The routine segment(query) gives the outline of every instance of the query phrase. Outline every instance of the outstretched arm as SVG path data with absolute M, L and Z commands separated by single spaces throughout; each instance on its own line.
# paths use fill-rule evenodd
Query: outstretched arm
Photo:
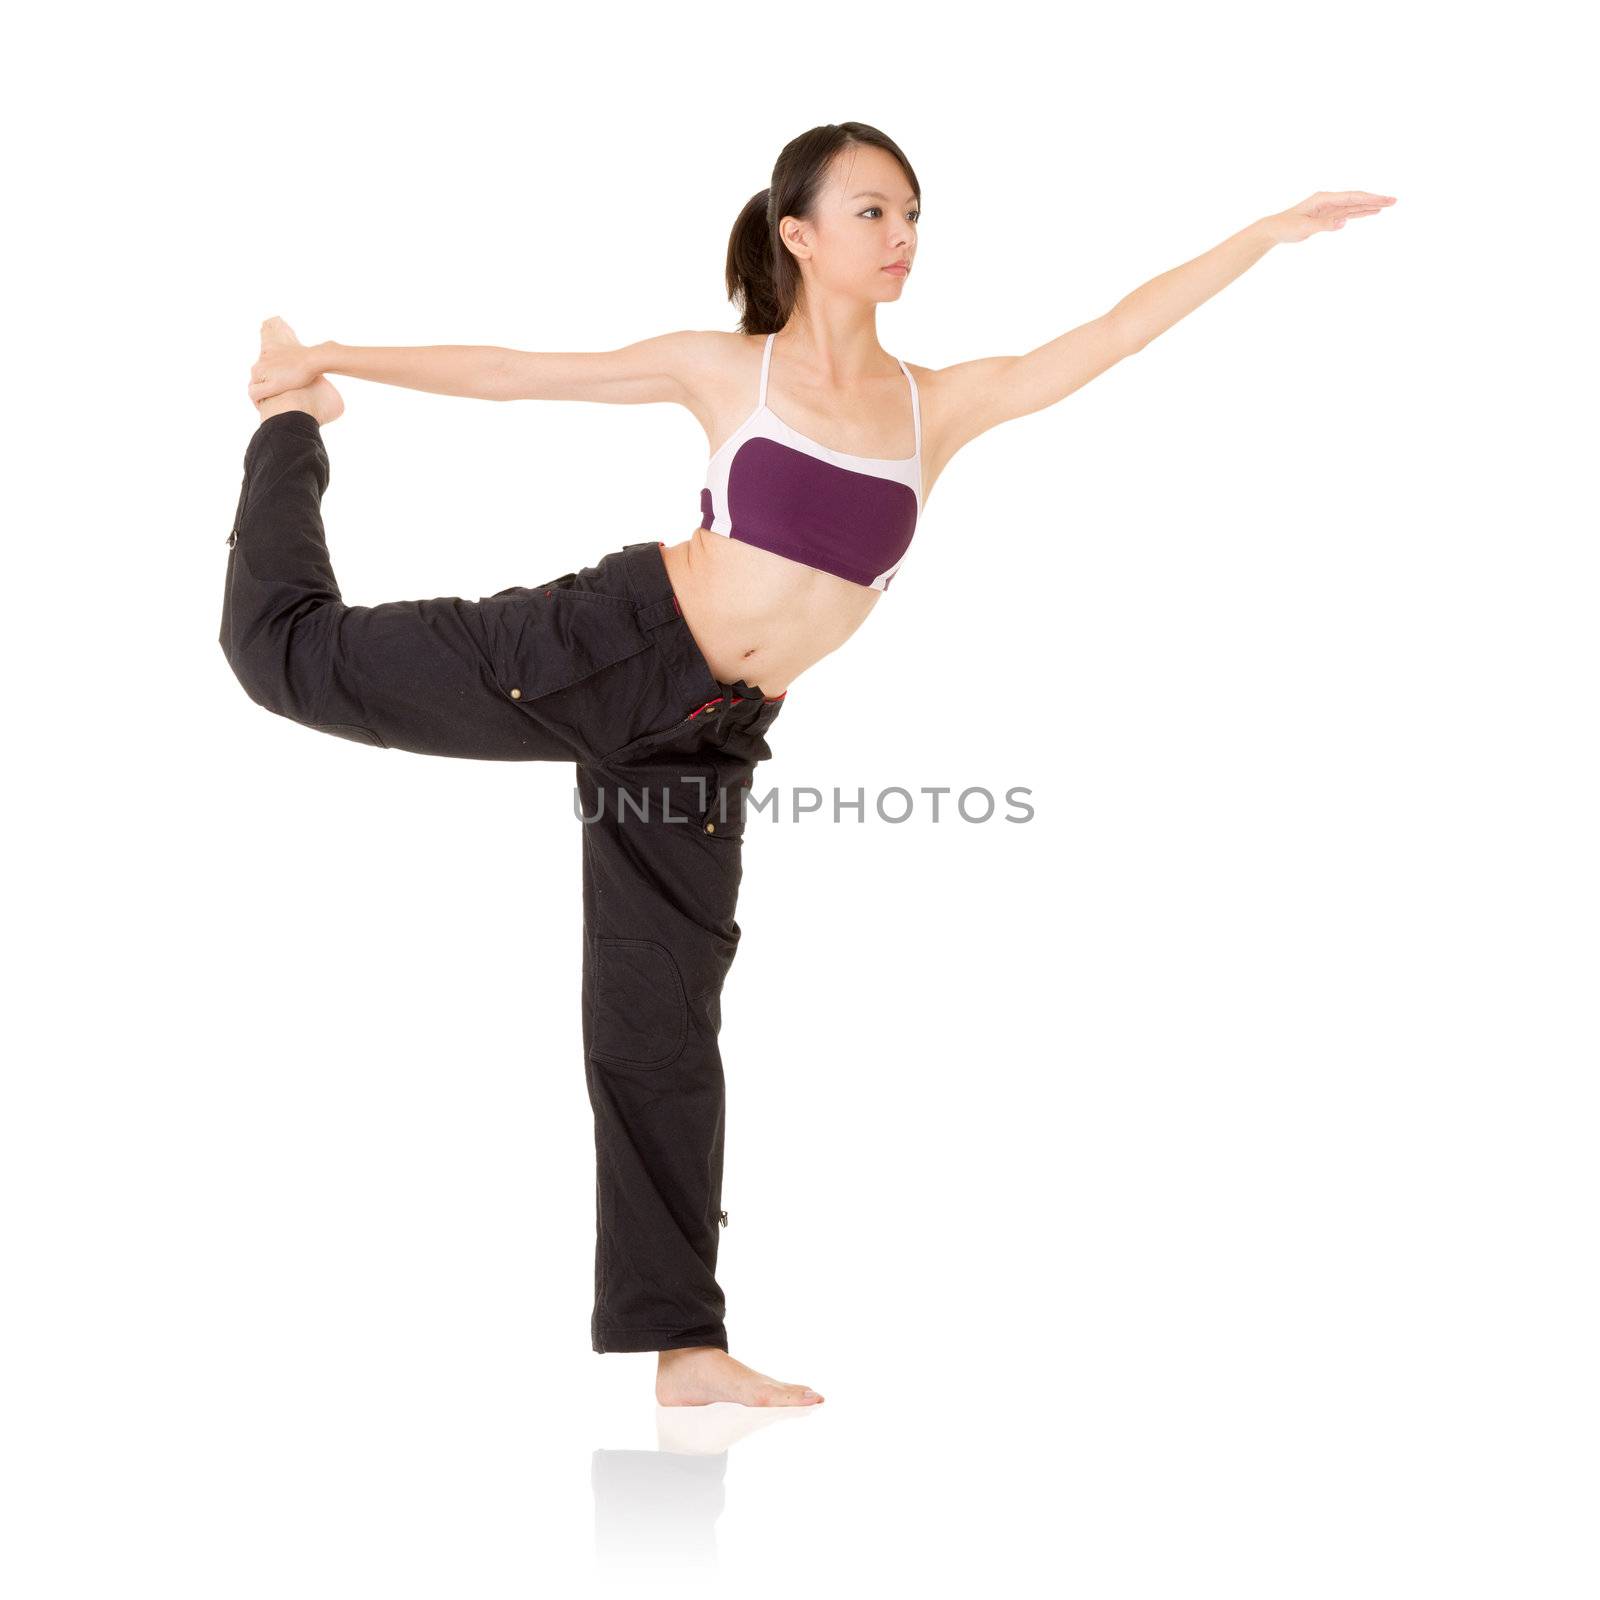
M 252 369 L 249 395 L 256 403 L 284 391 L 304 387 L 321 374 L 331 373 L 452 396 L 491 400 L 558 399 L 628 404 L 687 400 L 710 334 L 676 331 L 611 351 L 538 353 L 484 345 L 435 345 L 416 347 L 352 347 L 329 341 L 313 346 L 281 346 L 265 352 Z
M 1001 422 L 1032 413 L 1056 403 L 1132 353 L 1138 351 L 1242 274 L 1276 244 L 1300 241 L 1314 233 L 1339 230 L 1350 217 L 1370 215 L 1394 203 L 1395 197 L 1358 192 L 1316 193 L 1296 207 L 1252 223 L 1203 254 L 1141 285 L 1107 312 L 1024 355 L 986 358 L 941 370 L 939 377 L 944 403 L 941 408 L 960 436 L 951 442 L 958 446 Z
M 1317 232 L 1340 230 L 1350 217 L 1371 215 L 1395 202 L 1395 197 L 1359 192 L 1317 193 L 1296 207 L 1253 223 L 1206 253 L 1143 284 L 1106 314 L 1118 324 L 1130 350 L 1140 349 L 1234 280 L 1276 244 L 1298 242 Z

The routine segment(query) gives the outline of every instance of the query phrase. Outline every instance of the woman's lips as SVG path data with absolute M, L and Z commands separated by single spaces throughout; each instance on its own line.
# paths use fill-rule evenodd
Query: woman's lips
M 898 265 L 893 265 L 881 270 L 903 277 L 907 275 L 910 267 Z

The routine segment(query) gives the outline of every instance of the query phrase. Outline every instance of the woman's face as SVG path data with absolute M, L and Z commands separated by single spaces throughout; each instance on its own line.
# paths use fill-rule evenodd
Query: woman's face
M 898 162 L 887 152 L 874 146 L 856 146 L 838 153 L 832 165 L 827 183 L 819 195 L 814 219 L 783 218 L 782 234 L 801 263 L 806 281 L 818 291 L 881 301 L 898 300 L 906 276 L 885 269 L 893 264 L 914 262 L 920 207 Z

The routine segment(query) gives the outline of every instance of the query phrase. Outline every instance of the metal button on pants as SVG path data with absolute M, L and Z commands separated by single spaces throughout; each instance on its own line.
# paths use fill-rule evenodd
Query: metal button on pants
M 585 1070 L 595 1125 L 597 1228 L 592 1344 L 598 1352 L 727 1345 L 717 1267 L 726 1099 L 719 1045 L 721 992 L 740 940 L 735 914 L 745 838 L 744 800 L 784 698 L 716 679 L 680 614 L 657 540 L 626 545 L 580 571 L 472 601 L 452 596 L 358 607 L 344 603 L 329 559 L 320 507 L 331 475 L 319 425 L 309 414 L 291 410 L 266 419 L 251 438 L 229 548 L 219 643 L 242 686 L 255 703 L 312 729 L 371 746 L 465 759 L 571 762 L 581 807 L 584 942 L 581 999 Z

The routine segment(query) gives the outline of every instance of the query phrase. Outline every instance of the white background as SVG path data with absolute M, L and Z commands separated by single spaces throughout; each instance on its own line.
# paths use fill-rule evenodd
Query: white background
M 1086 1596 L 1592 1596 L 1596 1586 L 1596 741 L 1592 84 L 1556 8 L 1165 6 L 1107 15 L 993 4 L 947 17 L 903 7 L 428 8 L 91 6 L 12 27 L 5 90 L 12 249 L 6 428 L 12 1033 L 0 1118 L 2 1582 L 9 1595 L 188 1597 L 812 1593 L 868 1580 Z M 580 843 L 567 768 L 433 760 L 317 736 L 250 703 L 217 647 L 226 545 L 254 412 L 243 393 L 261 319 L 281 313 L 307 341 L 604 350 L 676 328 L 735 326 L 720 283 L 729 228 L 788 138 L 853 117 L 901 142 L 924 191 L 916 275 L 878 321 L 883 347 L 925 367 L 1036 347 L 1249 223 L 1324 188 L 1397 194 L 1394 208 L 1268 256 L 1149 347 L 1060 404 L 982 437 L 940 479 L 903 572 L 860 634 L 791 689 L 760 776 L 779 788 L 1030 787 L 1031 823 L 752 821 L 722 1041 L 730 1092 L 722 1280 L 735 1355 L 828 1397 L 806 1415 L 656 1414 L 652 1358 L 589 1350 L 594 1151 L 579 1045 Z M 345 380 L 324 515 L 347 600 L 491 594 L 697 525 L 706 439 L 682 409 L 466 401 Z

